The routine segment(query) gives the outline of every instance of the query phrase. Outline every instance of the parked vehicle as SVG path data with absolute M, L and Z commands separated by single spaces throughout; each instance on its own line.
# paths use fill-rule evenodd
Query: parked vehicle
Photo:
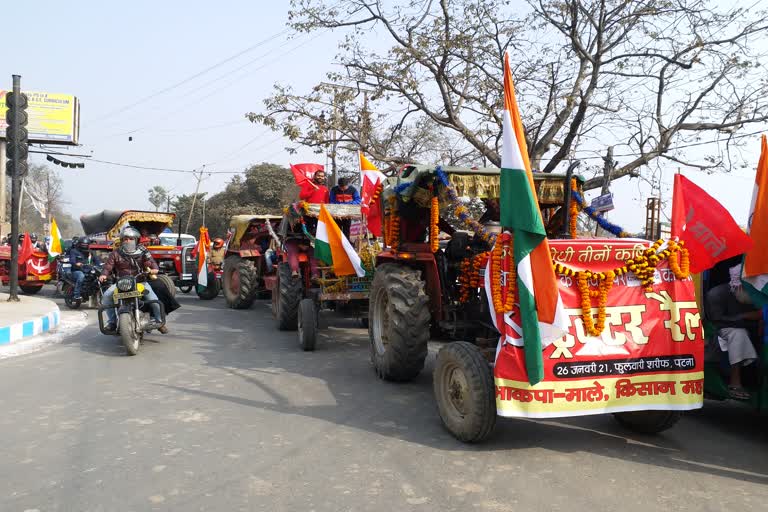
M 19 265 L 18 277 L 19 287 L 25 294 L 32 295 L 39 293 L 47 282 L 56 282 L 56 266 L 49 261 L 48 252 L 35 249 L 27 261 Z M 0 248 L 0 283 L 7 286 L 10 281 L 11 246 L 3 244 Z

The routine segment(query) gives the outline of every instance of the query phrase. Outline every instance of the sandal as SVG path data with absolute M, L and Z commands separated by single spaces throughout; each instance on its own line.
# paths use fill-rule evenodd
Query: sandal
M 729 396 L 733 399 L 740 400 L 746 400 L 750 399 L 751 395 L 748 391 L 741 387 L 735 386 L 729 386 L 728 388 L 729 392 Z

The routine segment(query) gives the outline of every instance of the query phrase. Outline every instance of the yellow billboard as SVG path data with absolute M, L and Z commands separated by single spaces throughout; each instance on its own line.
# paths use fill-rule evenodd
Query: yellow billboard
M 32 92 L 24 91 L 28 98 L 28 123 L 26 127 L 29 135 L 29 142 L 36 143 L 72 145 L 78 144 L 79 134 L 79 121 L 80 115 L 78 99 L 74 95 L 42 92 Z M 4 139 L 6 132 L 6 109 L 5 96 L 8 91 L 0 89 L 0 139 Z

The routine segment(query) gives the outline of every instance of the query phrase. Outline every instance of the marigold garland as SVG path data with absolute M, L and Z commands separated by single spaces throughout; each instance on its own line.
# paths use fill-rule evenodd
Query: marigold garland
M 489 252 L 485 252 L 463 259 L 459 265 L 460 273 L 458 277 L 459 287 L 459 303 L 467 303 L 473 291 L 478 289 L 481 285 L 480 270 L 486 267 L 488 260 Z
M 397 250 L 399 244 L 400 232 L 400 219 L 396 207 L 396 197 L 392 195 L 389 199 L 389 212 L 385 219 L 386 225 L 386 244 L 394 250 Z
M 574 198 L 572 193 L 569 205 L 570 205 L 569 218 L 569 227 L 570 237 L 573 239 L 577 238 L 578 215 L 580 210 L 578 201 Z M 577 181 L 574 177 L 571 181 L 571 188 L 572 192 L 578 192 L 577 185 Z
M 439 250 L 439 200 L 437 196 L 433 196 L 431 200 L 430 221 L 430 237 L 431 251 L 434 253 Z
M 514 306 L 514 299 L 516 287 L 516 273 L 515 264 L 513 256 L 513 243 L 510 235 L 506 233 L 501 238 L 500 243 L 496 243 L 493 248 L 490 255 L 491 262 L 490 269 L 490 274 L 491 293 L 494 309 L 498 313 L 504 313 L 511 312 Z M 502 286 L 502 274 L 505 267 L 507 268 L 505 286 Z
M 560 263 L 553 261 L 553 268 L 558 275 L 574 278 L 578 287 L 581 299 L 582 317 L 587 334 L 591 336 L 600 336 L 605 326 L 607 297 L 616 277 L 632 272 L 641 282 L 644 289 L 649 292 L 653 291 L 654 276 L 657 265 L 666 259 L 669 263 L 669 267 L 677 279 L 687 279 L 690 275 L 690 266 L 688 250 L 683 247 L 683 242 L 670 240 L 663 251 L 659 252 L 664 240 L 657 240 L 654 244 L 639 255 L 627 260 L 625 265 L 606 272 L 576 271 Z M 598 310 L 596 321 L 592 315 L 592 299 L 598 299 Z M 597 280 L 597 291 L 590 288 L 591 280 Z

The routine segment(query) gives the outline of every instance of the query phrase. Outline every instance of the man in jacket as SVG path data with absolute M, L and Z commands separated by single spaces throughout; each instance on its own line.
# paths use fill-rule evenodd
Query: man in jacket
M 158 271 L 158 265 L 146 248 L 138 244 L 140 234 L 135 228 L 127 227 L 120 232 L 120 247 L 112 252 L 106 262 L 99 278 L 99 282 L 104 282 L 112 273 L 118 278 L 128 276 L 135 276 L 149 267 L 149 275 L 156 275 Z M 164 334 L 168 331 L 162 323 L 159 303 L 155 302 L 150 305 L 152 320 L 148 326 L 148 330 L 157 329 Z M 117 319 L 114 307 L 108 307 L 106 310 L 108 319 L 107 330 L 112 331 L 116 330 Z M 106 306 L 114 306 L 113 295 L 117 286 L 113 283 L 103 295 L 102 304 Z M 148 282 L 144 282 L 144 299 L 154 301 L 159 301 L 157 296 Z
M 314 174 L 312 182 L 306 181 L 302 184 L 299 196 L 301 200 L 311 203 L 326 204 L 329 202 L 329 191 L 326 185 L 326 176 L 324 171 L 320 170 Z
M 362 202 L 359 194 L 355 187 L 349 185 L 349 178 L 341 177 L 338 181 L 338 185 L 333 187 L 330 192 L 330 203 L 335 204 L 349 204 L 358 205 Z
M 90 241 L 88 237 L 78 238 L 76 243 L 72 245 L 69 251 L 70 274 L 75 283 L 73 293 L 73 300 L 81 300 L 81 289 L 85 276 L 84 270 L 89 266 L 94 265 L 100 266 L 101 262 L 97 255 L 90 253 L 89 247 Z

